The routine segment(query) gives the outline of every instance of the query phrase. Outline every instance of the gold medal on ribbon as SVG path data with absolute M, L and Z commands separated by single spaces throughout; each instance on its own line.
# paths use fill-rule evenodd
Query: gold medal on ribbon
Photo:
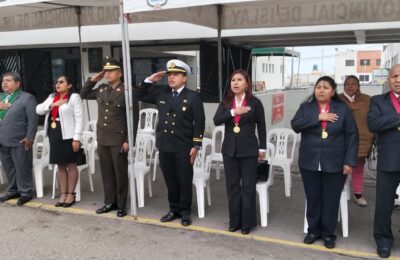
M 237 125 L 236 124 L 234 128 L 233 129 L 233 130 L 235 133 L 239 133 L 240 131 L 240 127 Z
M 51 128 L 55 129 L 57 125 L 55 121 L 53 120 L 51 124 Z
M 321 135 L 322 139 L 326 139 L 328 136 L 328 132 L 324 129 L 323 128 L 322 133 Z

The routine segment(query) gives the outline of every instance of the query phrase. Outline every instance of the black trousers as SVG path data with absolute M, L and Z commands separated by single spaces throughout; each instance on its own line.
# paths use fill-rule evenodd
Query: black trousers
M 382 171 L 378 170 L 377 174 L 376 189 L 376 202 L 374 222 L 374 236 L 376 243 L 378 247 L 392 247 L 394 239 L 391 228 L 391 217 L 394 205 L 396 190 L 400 182 L 400 172 L 390 172 Z
M 256 194 L 257 172 L 257 157 L 234 158 L 223 154 L 223 158 L 226 180 L 229 210 L 229 227 L 240 227 L 243 229 L 248 229 L 257 226 L 256 215 Z
M 341 194 L 347 177 L 341 172 L 329 173 L 318 171 L 311 171 L 301 168 L 300 170 L 303 180 L 304 187 L 307 200 L 307 211 L 306 215 L 308 223 L 308 233 L 312 233 L 316 235 L 321 235 L 325 238 L 336 238 L 335 231 L 338 219 L 338 214 Z
M 159 153 L 160 166 L 163 173 L 165 182 L 168 190 L 168 199 L 169 203 L 170 211 L 184 215 L 191 215 L 192 195 L 193 166 L 190 162 L 190 155 L 189 157 L 190 150 L 185 151 L 176 153 L 174 152 L 164 152 L 160 150 Z
M 105 197 L 104 202 L 106 204 L 116 204 L 119 209 L 125 209 L 127 201 L 129 183 L 128 178 L 128 162 L 126 153 L 120 153 L 122 147 L 105 146 L 98 144 L 97 150 L 98 150 L 99 159 L 101 170 L 104 192 Z
M 12 195 L 18 194 L 22 197 L 32 197 L 32 164 L 33 156 L 32 149 L 30 149 L 27 152 L 22 144 L 17 147 L 10 147 L 0 146 L 0 159 L 2 163 L 8 182 L 7 194 Z

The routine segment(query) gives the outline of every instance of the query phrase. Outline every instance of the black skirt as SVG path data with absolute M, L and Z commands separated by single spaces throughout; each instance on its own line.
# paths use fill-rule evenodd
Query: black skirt
M 58 164 L 77 163 L 77 157 L 78 153 L 73 151 L 72 147 L 72 143 L 73 139 L 63 140 L 60 121 L 56 121 L 56 127 L 52 129 L 51 125 L 52 121 L 49 115 L 48 128 L 48 135 L 50 146 L 50 164 Z

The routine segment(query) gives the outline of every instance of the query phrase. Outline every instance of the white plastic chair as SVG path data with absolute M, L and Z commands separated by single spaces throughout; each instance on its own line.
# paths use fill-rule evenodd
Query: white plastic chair
M 144 207 L 144 178 L 147 173 L 148 175 L 148 182 L 149 196 L 152 197 L 151 176 L 149 173 L 150 171 L 150 165 L 151 157 L 153 153 L 155 144 L 155 139 L 154 135 L 141 133 L 137 134 L 135 147 L 134 168 L 134 176 L 136 179 L 136 183 L 138 199 L 138 207 Z M 150 156 L 150 159 L 147 157 Z
M 205 214 L 205 208 L 204 187 L 207 191 L 208 206 L 211 206 L 211 198 L 209 178 L 210 177 L 210 173 L 211 155 L 207 155 L 207 151 L 211 151 L 211 139 L 207 138 L 203 138 L 202 147 L 198 152 L 195 161 L 193 165 L 193 173 L 194 171 L 193 179 L 193 183 L 196 188 L 197 199 L 198 209 L 198 214 L 199 218 L 204 218 Z
M 43 170 L 45 167 L 49 167 L 49 155 L 50 147 L 48 138 L 44 136 L 44 129 L 36 132 L 35 140 L 32 147 L 33 151 L 33 171 L 35 182 L 37 197 L 39 198 L 43 197 Z
M 285 194 L 286 198 L 291 196 L 292 179 L 291 181 L 291 166 L 293 162 L 294 152 L 296 147 L 297 135 L 292 129 L 286 128 L 274 128 L 267 132 L 267 143 L 272 143 L 275 147 L 275 152 L 271 159 L 271 168 L 275 166 L 282 167 L 284 174 Z M 289 152 L 289 140 L 292 139 L 292 146 Z M 271 177 L 273 177 L 273 171 L 271 171 Z M 270 181 L 273 183 L 273 180 Z
M 84 130 L 85 131 L 89 131 L 93 133 L 94 135 L 94 140 L 93 144 L 92 149 L 90 152 L 91 159 L 90 164 L 89 163 L 91 173 L 94 174 L 95 170 L 95 165 L 97 146 L 97 120 L 91 120 L 85 125 Z
M 158 163 L 159 159 L 159 152 L 157 149 L 155 152 L 153 163 L 153 181 L 157 180 L 156 179 L 157 161 Z
M 156 126 L 158 119 L 158 110 L 156 109 L 151 108 L 147 108 L 145 109 L 141 109 L 139 112 L 139 117 L 137 133 L 153 134 L 154 136 Z
M 90 187 L 91 192 L 94 192 L 94 188 L 93 184 L 92 175 L 93 174 L 90 169 L 90 163 L 91 157 L 89 156 L 95 156 L 90 154 L 92 149 L 93 151 L 93 147 L 95 135 L 92 132 L 88 131 L 83 131 L 82 136 L 81 143 L 82 141 L 82 147 L 84 150 L 86 157 L 86 164 L 77 166 L 78 172 L 79 175 L 77 184 L 75 189 L 76 195 L 76 201 L 80 201 L 81 199 L 81 186 L 80 179 L 82 171 L 86 169 L 86 171 L 88 175 Z M 53 188 L 52 199 L 56 198 L 55 197 L 55 191 L 57 180 L 58 167 L 56 166 L 54 167 L 53 176 Z
M 97 124 L 97 120 L 92 120 L 88 122 L 87 123 L 84 128 L 84 131 L 90 131 L 95 133 L 96 135 Z
M 342 225 L 342 233 L 343 237 L 348 237 L 348 208 L 348 193 L 350 189 L 350 180 L 348 176 L 347 178 L 343 188 L 340 199 L 340 204 L 339 208 L 338 221 L 340 221 L 341 219 Z M 304 233 L 308 233 L 308 224 L 306 216 L 307 208 L 307 202 L 306 200 L 305 206 L 304 227 Z
M 97 146 L 96 138 L 96 134 L 94 132 L 90 131 L 83 131 L 82 133 L 81 140 L 82 148 L 86 151 L 87 155 L 87 162 L 89 165 L 89 169 L 91 174 L 95 174 L 95 153 Z
M 223 126 L 218 126 L 213 129 L 211 143 L 212 141 L 211 152 L 211 163 L 215 163 L 216 169 L 216 179 L 219 180 L 220 178 L 220 172 L 221 164 L 223 164 L 223 157 L 221 151 L 225 133 L 225 127 Z
M 268 223 L 268 219 L 267 216 L 269 212 L 269 195 L 268 191 L 271 184 L 271 178 L 272 180 L 271 171 L 271 166 L 269 169 L 269 177 L 267 181 L 263 182 L 257 182 L 256 189 L 257 192 L 259 197 L 260 211 L 261 225 L 262 227 L 266 227 Z M 271 144 L 267 144 L 266 158 L 265 158 L 270 164 L 271 157 L 274 153 L 274 146 Z

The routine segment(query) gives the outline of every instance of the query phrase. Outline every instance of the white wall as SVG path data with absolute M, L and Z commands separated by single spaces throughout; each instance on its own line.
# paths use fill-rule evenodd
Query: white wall
M 281 65 L 283 65 L 282 57 L 275 56 L 261 56 L 257 57 L 253 57 L 252 64 L 253 65 L 252 78 L 253 82 L 265 81 L 266 90 L 283 89 L 283 82 L 281 69 Z
M 397 64 L 400 62 L 399 58 L 400 54 L 400 43 L 390 43 L 392 44 L 388 44 L 386 48 L 385 47 L 382 56 L 382 60 L 381 67 L 390 69 L 393 65 Z
M 335 56 L 335 79 L 336 83 L 344 83 L 345 77 L 347 75 L 356 75 L 356 68 L 357 62 L 356 51 L 348 50 L 350 51 L 341 52 L 337 52 Z M 354 62 L 354 66 L 346 66 L 345 62 L 347 61 L 345 60 L 353 60 Z

